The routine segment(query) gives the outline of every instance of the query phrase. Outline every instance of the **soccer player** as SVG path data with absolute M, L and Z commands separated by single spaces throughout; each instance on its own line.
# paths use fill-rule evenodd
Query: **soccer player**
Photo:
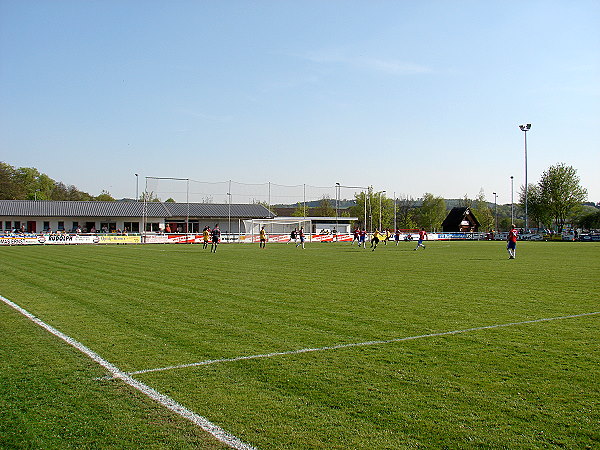
M 212 252 L 216 253 L 217 247 L 219 243 L 221 232 L 217 223 L 212 231 L 212 241 L 211 252 Z
M 303 227 L 301 227 L 298 234 L 299 234 L 299 241 L 296 245 L 296 247 L 300 246 L 301 245 L 304 250 L 305 246 L 305 237 L 303 229 Z
M 379 230 L 375 230 L 375 231 L 372 236 L 371 245 L 372 251 L 374 251 L 381 239 L 384 238 L 384 235 L 379 232 Z
M 396 229 L 395 232 L 395 236 L 394 234 L 396 246 L 398 246 L 400 239 L 400 229 Z
M 391 234 L 390 230 L 388 229 L 386 229 L 383 237 L 384 245 L 387 245 L 388 240 L 390 240 Z
M 427 233 L 426 232 L 424 228 L 421 228 L 420 232 L 419 230 L 419 237 L 418 241 L 417 246 L 414 250 L 416 251 L 419 247 L 423 247 L 423 249 L 425 249 L 425 245 L 423 243 L 424 240 L 428 239 Z
M 355 229 L 353 235 L 353 240 L 351 243 L 352 246 L 354 242 L 355 240 L 360 247 L 360 241 L 359 239 L 360 235 L 360 231 L 358 227 L 356 228 Z
M 507 250 L 509 254 L 509 259 L 515 259 L 516 255 L 516 244 L 518 237 L 518 231 L 513 223 L 512 225 L 511 223 L 511 229 L 509 232 L 507 239 Z
M 263 225 L 260 231 L 260 248 L 265 248 L 267 239 L 266 232 Z
M 362 245 L 363 248 L 366 248 L 366 237 L 367 233 L 365 228 L 363 228 L 359 233 L 359 249 Z
M 205 226 L 204 230 L 203 228 L 203 249 L 206 249 L 208 245 L 210 237 L 210 229 L 208 226 Z
M 296 244 L 297 240 L 297 230 L 295 227 L 294 230 L 291 232 L 289 241 L 287 243 L 291 242 L 293 240 Z

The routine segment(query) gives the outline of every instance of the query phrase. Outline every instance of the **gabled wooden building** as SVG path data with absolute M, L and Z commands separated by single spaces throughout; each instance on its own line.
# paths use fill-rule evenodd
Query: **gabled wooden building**
M 472 212 L 469 207 L 456 207 L 451 210 L 442 224 L 442 228 L 444 232 L 478 232 L 480 224 Z

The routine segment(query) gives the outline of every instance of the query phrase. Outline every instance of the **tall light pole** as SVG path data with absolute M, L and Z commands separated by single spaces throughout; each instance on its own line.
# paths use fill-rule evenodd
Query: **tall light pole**
M 364 215 L 364 222 L 363 226 L 366 231 L 367 227 L 367 193 L 369 189 L 369 187 L 355 186 L 347 186 L 336 183 L 337 184 L 338 184 L 340 188 L 342 187 L 352 189 L 360 189 L 365 191 L 365 196 Z
M 139 174 L 137 173 L 135 173 L 136 181 L 136 201 L 139 201 Z
M 229 192 L 227 192 L 228 200 L 228 232 L 227 241 L 230 242 L 231 234 L 231 200 L 232 196 L 231 191 L 231 179 L 230 181 L 229 188 Z
M 381 233 L 382 229 L 382 194 L 385 194 L 386 192 L 385 190 L 379 192 L 379 230 Z
M 397 229 L 397 202 L 396 195 L 395 190 L 393 195 L 394 197 L 394 233 Z
M 514 196 L 513 198 L 514 190 L 513 186 L 514 184 L 514 176 L 512 176 L 510 177 L 511 181 L 511 224 L 514 224 Z
M 337 241 L 337 234 L 339 230 L 338 215 L 339 217 L 339 208 L 340 188 L 340 183 L 336 181 L 336 230 L 335 237 Z
M 494 199 L 495 208 L 495 232 L 499 231 L 498 230 L 498 223 L 497 204 L 497 194 L 498 193 L 494 192 L 493 193 L 495 200 Z
M 524 125 L 519 125 L 519 127 L 524 133 L 524 145 L 525 167 L 525 233 L 528 229 L 528 181 L 527 172 L 528 174 L 527 165 L 527 133 L 531 128 L 531 124 Z

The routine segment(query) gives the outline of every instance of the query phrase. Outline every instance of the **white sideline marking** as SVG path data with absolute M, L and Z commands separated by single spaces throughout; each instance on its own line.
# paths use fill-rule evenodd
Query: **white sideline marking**
M 111 373 L 113 378 L 121 379 L 127 384 L 141 392 L 153 400 L 179 415 L 189 420 L 209 433 L 217 439 L 235 449 L 246 450 L 244 449 L 253 450 L 254 448 L 212 423 L 207 419 L 186 408 L 174 400 L 132 377 L 101 357 L 81 343 L 56 329 L 35 316 L 13 302 L 0 295 L 0 299 L 5 303 L 38 325 L 77 349 L 106 369 Z
M 538 319 L 519 322 L 491 325 L 458 330 L 420 335 L 386 340 L 382 340 L 343 344 L 313 348 L 307 348 L 295 350 L 262 354 L 242 356 L 231 358 L 227 358 L 208 360 L 192 363 L 129 372 L 130 375 L 135 375 L 153 372 L 173 370 L 198 366 L 202 366 L 219 363 L 239 361 L 290 355 L 355 347 L 388 344 L 417 339 L 444 336 L 452 335 L 469 332 L 490 329 L 520 325 L 549 321 L 582 317 L 600 314 L 600 311 L 573 315 Z

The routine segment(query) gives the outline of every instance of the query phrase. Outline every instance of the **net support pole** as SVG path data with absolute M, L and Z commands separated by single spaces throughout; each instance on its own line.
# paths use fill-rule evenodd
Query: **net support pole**
M 187 206 L 186 225 L 186 235 L 190 233 L 189 226 L 190 205 L 189 200 L 189 179 L 190 178 L 186 179 L 186 200 Z

